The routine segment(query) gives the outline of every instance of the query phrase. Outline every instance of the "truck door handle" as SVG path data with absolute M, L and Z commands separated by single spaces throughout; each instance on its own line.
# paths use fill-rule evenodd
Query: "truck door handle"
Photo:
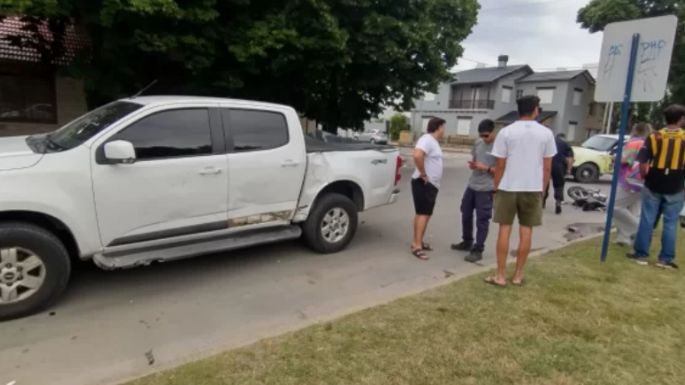
M 288 161 L 284 161 L 281 166 L 284 167 L 296 167 L 300 164 L 299 163 L 291 160 L 286 160 Z
M 199 174 L 203 176 L 206 176 L 217 175 L 221 173 L 221 169 L 220 168 L 212 167 L 207 167 L 199 171 Z

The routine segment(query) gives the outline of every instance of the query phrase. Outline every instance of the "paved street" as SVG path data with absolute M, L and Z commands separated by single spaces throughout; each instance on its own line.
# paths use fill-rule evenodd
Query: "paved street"
M 409 254 L 412 211 L 408 183 L 409 169 L 404 170 L 403 195 L 397 204 L 363 213 L 357 236 L 347 251 L 336 255 L 318 256 L 296 242 L 288 243 L 125 271 L 106 272 L 83 266 L 76 273 L 67 294 L 50 310 L 32 317 L 0 324 L 0 385 L 15 381 L 17 385 L 79 385 L 108 384 L 301 327 L 435 286 L 491 266 L 494 262 L 493 250 L 494 236 L 490 237 L 483 266 L 464 263 L 462 255 L 449 250 L 450 243 L 457 240 L 459 229 L 458 204 L 469 174 L 465 154 L 447 154 L 444 183 L 428 241 L 436 248 L 428 262 L 419 261 Z M 567 206 L 562 216 L 555 216 L 549 207 L 546 213 L 545 226 L 535 233 L 534 249 L 557 247 L 565 242 L 564 227 L 571 222 L 602 222 L 602 213 L 584 213 Z

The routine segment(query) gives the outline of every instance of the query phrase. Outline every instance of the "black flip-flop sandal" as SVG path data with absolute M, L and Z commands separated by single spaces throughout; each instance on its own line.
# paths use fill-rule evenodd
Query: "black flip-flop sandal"
M 504 288 L 508 285 L 498 283 L 495 279 L 495 277 L 490 276 L 484 279 L 485 284 L 486 283 L 493 286 L 500 288 Z
M 429 259 L 425 253 L 423 249 L 413 249 L 412 251 L 411 249 L 412 255 L 413 255 L 417 258 L 425 261 Z
M 422 250 L 425 251 L 433 251 L 433 249 L 430 244 L 426 243 L 423 243 L 422 246 Z

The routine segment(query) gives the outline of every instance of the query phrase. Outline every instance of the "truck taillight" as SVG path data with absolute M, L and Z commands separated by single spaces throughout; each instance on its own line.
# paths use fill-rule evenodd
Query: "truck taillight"
M 401 179 L 401 170 L 403 163 L 402 159 L 399 155 L 396 160 L 396 165 L 395 181 L 394 183 L 396 187 L 399 183 Z

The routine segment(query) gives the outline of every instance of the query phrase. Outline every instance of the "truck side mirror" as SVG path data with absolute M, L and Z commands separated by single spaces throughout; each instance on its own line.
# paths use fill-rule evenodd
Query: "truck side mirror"
M 104 152 L 105 158 L 109 164 L 133 164 L 136 160 L 135 148 L 131 142 L 121 140 L 117 140 L 105 144 L 104 148 Z

